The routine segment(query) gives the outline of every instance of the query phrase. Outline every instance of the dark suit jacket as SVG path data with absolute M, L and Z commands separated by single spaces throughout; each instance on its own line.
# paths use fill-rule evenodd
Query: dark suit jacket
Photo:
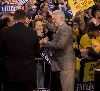
M 4 59 L 6 70 L 6 77 L 8 81 L 24 81 L 33 80 L 34 75 L 35 67 L 34 61 L 35 55 L 37 52 L 39 48 L 38 40 L 37 36 L 32 29 L 31 29 L 27 27 L 22 23 L 18 22 L 20 23 L 17 23 L 13 26 L 7 29 L 8 30 L 4 30 L 1 32 L 0 39 L 0 54 L 1 54 L 3 59 Z
M 66 70 L 74 68 L 75 64 L 74 62 L 75 60 L 75 56 L 73 46 L 73 38 L 72 31 L 71 27 L 70 27 L 65 23 L 64 23 L 60 26 L 59 26 L 57 31 L 54 35 L 54 36 L 53 40 L 48 42 L 46 46 L 49 48 L 51 48 L 55 50 L 54 54 L 53 55 L 53 60 L 55 60 L 51 63 L 53 63 L 53 67 L 52 67 L 54 71 L 58 70 L 58 71 L 62 70 Z

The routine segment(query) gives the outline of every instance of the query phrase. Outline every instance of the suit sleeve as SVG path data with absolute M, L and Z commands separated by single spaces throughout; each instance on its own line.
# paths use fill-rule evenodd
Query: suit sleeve
M 36 33 L 35 31 L 34 33 L 34 40 L 35 44 L 34 42 L 35 46 L 34 44 L 35 48 L 35 57 L 40 57 L 40 47 L 39 42 L 39 38 Z
M 58 42 L 57 40 L 56 42 L 54 38 L 53 40 L 48 42 L 46 46 L 53 49 L 64 49 L 66 45 L 66 42 L 67 44 L 69 39 L 72 35 L 72 32 L 71 27 L 66 27 L 62 29 L 61 28 L 59 35 L 59 37 Z
M 0 62 L 2 60 L 4 52 L 4 39 L 2 34 L 0 30 Z

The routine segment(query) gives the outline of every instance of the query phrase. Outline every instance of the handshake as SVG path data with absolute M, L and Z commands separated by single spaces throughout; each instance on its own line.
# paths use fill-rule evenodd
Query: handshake
M 40 47 L 44 47 L 48 42 L 48 37 L 46 37 L 44 38 L 39 41 Z

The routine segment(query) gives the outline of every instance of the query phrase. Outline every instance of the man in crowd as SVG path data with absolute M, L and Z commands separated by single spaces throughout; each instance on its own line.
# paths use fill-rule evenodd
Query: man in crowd
M 34 61 L 35 55 L 39 48 L 38 43 L 38 39 L 36 35 L 33 30 L 27 27 L 26 26 L 27 22 L 28 24 L 28 20 L 26 12 L 23 10 L 20 9 L 16 11 L 14 15 L 14 19 L 16 22 L 13 26 L 5 30 L 1 31 L 0 36 L 0 58 L 2 58 L 5 64 L 5 72 L 6 80 L 4 86 L 4 91 L 33 91 L 33 84 L 35 68 L 35 64 Z
M 74 80 L 75 76 L 74 78 L 75 72 L 75 63 L 74 65 L 75 58 L 73 46 L 72 30 L 65 22 L 65 16 L 63 12 L 64 11 L 57 10 L 56 9 L 53 13 L 52 19 L 53 17 L 53 22 L 57 28 L 55 32 L 54 37 L 52 41 L 48 41 L 47 38 L 45 38 L 39 42 L 41 43 L 39 44 L 46 46 L 44 47 L 50 48 L 54 50 L 52 65 L 52 70 L 55 71 L 60 71 L 60 77 L 62 89 L 62 91 L 74 91 Z

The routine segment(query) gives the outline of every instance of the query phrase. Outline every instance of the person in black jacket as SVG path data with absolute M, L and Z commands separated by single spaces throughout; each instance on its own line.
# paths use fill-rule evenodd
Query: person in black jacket
M 4 75 L 5 71 L 4 66 L 4 62 L 2 58 L 1 57 L 1 53 L 0 56 L 0 91 L 2 91 L 3 87 L 4 79 L 5 73 Z M 10 21 L 9 20 L 8 18 L 4 18 L 0 20 L 0 31 L 1 33 L 2 29 L 6 29 L 8 26 L 8 24 L 6 24 Z
M 27 24 L 27 20 L 28 20 L 26 12 L 23 10 L 20 9 L 16 11 L 14 15 L 14 19 L 16 22 L 13 26 L 5 30 L 1 31 L 0 38 L 0 57 L 4 59 L 3 60 L 5 64 L 5 72 L 6 76 L 5 78 L 6 80 L 4 86 L 4 91 L 33 91 L 33 82 L 35 75 L 35 60 L 36 52 L 38 51 L 39 47 L 38 38 L 36 34 L 32 29 L 24 25 Z

